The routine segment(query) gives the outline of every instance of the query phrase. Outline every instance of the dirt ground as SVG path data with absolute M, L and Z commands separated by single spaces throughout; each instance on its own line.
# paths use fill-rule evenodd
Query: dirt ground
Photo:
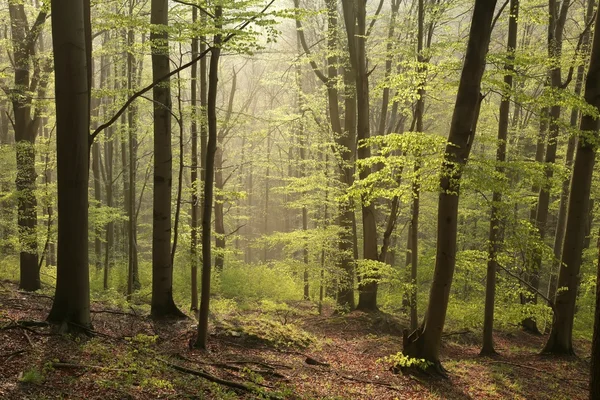
M 383 358 L 401 350 L 402 322 L 386 314 L 369 314 L 354 312 L 344 316 L 304 314 L 294 317 L 284 316 L 283 323 L 256 325 L 253 331 L 238 329 L 239 321 L 260 321 L 261 316 L 248 311 L 242 318 L 213 324 L 207 352 L 190 348 L 195 332 L 195 321 L 191 319 L 181 321 L 157 322 L 135 309 L 119 310 L 96 303 L 92 304 L 93 328 L 92 337 L 58 335 L 44 322 L 53 300 L 49 296 L 19 292 L 13 283 L 2 282 L 0 288 L 0 399 L 233 399 L 242 398 L 323 399 L 588 399 L 589 358 L 550 358 L 537 355 L 545 339 L 520 332 L 496 333 L 496 346 L 501 356 L 494 358 L 479 358 L 479 334 L 470 332 L 449 332 L 444 339 L 442 363 L 450 371 L 449 379 L 432 378 L 422 374 L 404 376 L 392 373 Z M 274 326 L 285 328 L 280 340 L 273 341 Z M 589 343 L 577 343 L 580 355 L 589 354 Z M 261 339 L 261 332 L 272 339 Z M 311 308 L 307 303 L 294 305 Z

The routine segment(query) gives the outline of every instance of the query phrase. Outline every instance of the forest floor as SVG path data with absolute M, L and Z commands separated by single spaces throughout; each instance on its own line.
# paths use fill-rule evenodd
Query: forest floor
M 589 359 L 544 357 L 537 355 L 545 338 L 518 332 L 496 334 L 496 346 L 501 356 L 494 358 L 479 358 L 479 333 L 451 332 L 444 337 L 442 361 L 450 373 L 448 379 L 393 374 L 382 358 L 401 350 L 403 322 L 383 313 L 371 314 L 356 312 L 340 316 L 327 315 L 319 316 L 308 302 L 260 311 L 248 309 L 214 317 L 207 352 L 191 349 L 189 343 L 195 336 L 195 320 L 157 322 L 133 308 L 122 310 L 98 303 L 92 303 L 94 332 L 92 337 L 58 335 L 43 323 L 53 301 L 49 296 L 19 292 L 13 283 L 2 281 L 0 285 L 0 399 L 230 399 L 243 398 L 320 399 L 587 399 Z M 577 342 L 579 354 L 589 354 L 589 343 Z

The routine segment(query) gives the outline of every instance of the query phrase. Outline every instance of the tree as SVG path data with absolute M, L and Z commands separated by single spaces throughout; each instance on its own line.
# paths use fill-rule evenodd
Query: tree
M 208 101 L 207 106 L 208 138 L 205 165 L 205 177 L 202 220 L 202 278 L 201 282 L 202 288 L 199 314 L 198 335 L 194 346 L 206 350 L 208 331 L 208 318 L 210 299 L 211 261 L 211 231 L 215 167 L 215 156 L 217 149 L 217 115 L 216 104 L 218 85 L 218 72 L 222 41 L 221 33 L 217 33 L 214 37 L 211 52 L 208 85 Z M 219 31 L 222 27 L 222 6 L 216 6 L 214 14 L 215 26 Z
M 597 34 L 600 27 L 598 14 L 595 21 L 596 28 L 592 44 L 588 73 L 585 83 L 584 99 L 593 109 L 593 115 L 589 110 L 582 116 L 580 124 L 580 134 L 577 146 L 571 181 L 569 200 L 567 208 L 567 221 L 558 280 L 558 289 L 555 299 L 555 312 L 550 334 L 542 352 L 552 354 L 570 355 L 574 354 L 572 338 L 572 333 L 580 271 L 585 240 L 587 222 L 589 215 L 590 196 L 596 151 L 598 147 L 599 128 L 597 114 L 600 110 L 600 81 L 598 77 L 600 73 L 600 34 Z
M 481 102 L 480 86 L 486 62 L 486 57 L 491 34 L 491 26 L 496 0 L 476 0 L 472 20 L 464 63 L 458 89 L 442 170 L 440 182 L 441 191 L 439 195 L 436 259 L 434 274 L 426 316 L 421 327 L 409 334 L 405 333 L 403 353 L 410 357 L 426 360 L 431 363 L 436 372 L 445 375 L 439 359 L 442 335 L 456 260 L 457 223 L 460 180 L 472 146 Z
M 85 329 L 90 327 L 88 244 L 88 204 L 90 100 L 90 86 L 91 34 L 89 16 L 89 1 L 63 0 L 52 0 L 52 32 L 54 57 L 57 146 L 58 214 L 58 236 L 57 275 L 55 295 L 48 320 L 52 323 L 59 325 L 63 331 Z
M 171 104 L 170 77 L 153 87 L 154 113 L 154 178 L 153 211 L 152 262 L 152 290 L 151 315 L 156 318 L 183 317 L 184 315 L 174 303 L 172 289 L 173 267 L 171 259 L 171 207 L 172 173 L 171 128 Z M 152 28 L 150 37 L 152 49 L 152 75 L 155 82 L 170 74 L 170 66 L 168 40 L 168 0 L 151 0 L 151 20 Z
M 369 96 L 369 81 L 368 77 L 366 47 L 367 32 L 366 27 L 367 22 L 366 1 L 343 0 L 342 4 L 347 36 L 350 61 L 349 75 L 352 79 L 355 86 L 357 119 L 356 128 L 358 143 L 357 160 L 365 160 L 371 156 L 370 147 L 363 142 L 370 137 Z M 377 230 L 374 201 L 364 194 L 362 200 L 363 248 L 363 256 L 365 260 L 378 261 Z M 359 301 L 356 309 L 369 311 L 377 310 L 377 271 L 370 271 L 364 277 L 364 282 L 359 283 Z M 363 167 L 359 173 L 360 179 L 366 179 L 370 173 L 370 167 Z
M 36 43 L 40 37 L 42 30 L 48 14 L 45 6 L 40 10 L 35 21 L 30 28 L 23 3 L 9 0 L 9 10 L 13 50 L 13 60 L 15 66 L 14 89 L 3 88 L 11 97 L 14 114 L 14 129 L 15 135 L 17 168 L 16 187 L 17 191 L 19 240 L 21 248 L 20 253 L 20 288 L 29 291 L 34 291 L 41 288 L 38 258 L 37 227 L 37 201 L 36 197 L 35 142 L 42 118 L 39 105 L 34 109 L 32 104 L 33 100 L 32 92 L 37 90 L 37 85 L 45 86 L 47 72 L 40 66 L 44 63 L 37 62 L 32 75 L 30 70 L 36 51 Z
M 600 242 L 598 248 L 599 252 L 599 256 L 597 264 L 596 294 L 595 313 L 591 354 L 590 383 L 590 400 L 600 400 Z
M 482 355 L 495 354 L 493 338 L 494 314 L 496 286 L 497 258 L 501 248 L 504 234 L 503 217 L 502 192 L 496 189 L 493 193 L 489 235 L 487 273 L 483 338 Z M 510 101 L 513 85 L 514 60 L 517 43 L 519 0 L 511 0 L 509 12 L 509 26 L 506 61 L 505 67 L 504 88 L 500 105 L 498 128 L 498 137 L 496 159 L 497 163 L 496 171 L 501 177 L 505 173 L 506 149 L 509 123 Z
M 544 159 L 546 183 L 540 187 L 535 214 L 535 223 L 542 241 L 546 236 L 548 229 L 548 218 L 550 198 L 551 180 L 553 176 L 553 165 L 556 159 L 557 143 L 560 127 L 561 105 L 556 96 L 564 85 L 561 77 L 562 72 L 560 61 L 562 53 L 564 29 L 570 4 L 570 0 L 559 1 L 555 0 L 549 0 L 548 47 L 548 57 L 550 64 L 548 74 L 549 92 L 552 97 L 552 103 L 548 116 L 548 134 Z M 536 252 L 532 261 L 529 277 L 530 283 L 534 290 L 530 295 L 532 303 L 537 303 L 537 292 L 539 288 L 542 263 L 542 255 Z M 523 322 L 523 327 L 530 332 L 539 333 L 535 320 L 527 317 Z

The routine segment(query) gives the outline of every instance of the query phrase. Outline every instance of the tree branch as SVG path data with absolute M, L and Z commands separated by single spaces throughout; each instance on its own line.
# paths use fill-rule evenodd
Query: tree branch
M 152 89 L 157 85 L 184 70 L 195 64 L 212 51 L 212 47 L 208 47 L 205 51 L 201 52 L 197 57 L 175 69 L 169 73 L 136 92 L 132 95 L 118 111 L 105 123 L 97 127 L 89 137 L 89 145 L 90 147 L 97 136 L 105 129 L 109 127 L 119 119 L 120 117 L 134 101 Z M 261 11 L 260 13 L 256 14 L 243 23 L 237 30 L 244 30 L 246 27 L 257 19 L 259 15 L 264 14 L 269 7 L 273 4 L 275 0 L 271 0 Z M 232 32 L 222 40 L 221 45 L 223 45 L 228 42 L 236 36 L 238 32 Z

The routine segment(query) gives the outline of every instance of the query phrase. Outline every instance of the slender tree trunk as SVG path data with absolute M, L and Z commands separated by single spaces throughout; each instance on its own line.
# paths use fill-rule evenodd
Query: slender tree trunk
M 355 2 L 351 0 L 342 0 L 351 65 L 351 69 L 356 87 L 357 133 L 357 138 L 359 142 L 369 138 L 369 89 L 366 50 L 366 2 Z M 363 249 L 363 256 L 365 260 L 378 260 L 377 231 L 375 209 L 372 200 L 365 197 L 362 201 Z M 359 283 L 359 302 L 356 308 L 367 311 L 377 310 L 378 271 L 374 270 L 367 273 L 365 277 L 366 283 Z M 370 158 L 370 148 L 366 146 L 360 146 L 357 152 L 357 159 L 362 160 Z M 359 175 L 361 179 L 366 179 L 370 173 L 370 168 L 366 167 L 361 170 Z
M 89 1 L 61 0 L 52 0 L 52 30 L 54 57 L 57 147 L 58 214 L 58 251 L 56 287 L 54 300 L 48 319 L 52 323 L 60 325 L 62 331 L 85 329 L 91 326 L 90 318 L 88 250 L 88 203 L 89 153 L 90 85 L 91 37 L 89 15 Z
M 94 184 L 94 199 L 96 203 L 96 207 L 99 208 L 102 206 L 102 196 L 100 170 L 100 154 L 99 143 L 95 142 L 92 146 L 92 168 Z M 102 267 L 102 243 L 101 238 L 102 234 L 102 230 L 99 226 L 95 229 L 94 240 L 94 264 L 99 271 Z
M 198 292 L 197 281 L 198 259 L 197 251 L 198 243 L 198 223 L 199 201 L 198 192 L 200 184 L 198 177 L 198 129 L 197 122 L 198 118 L 197 99 L 198 75 L 198 66 L 196 62 L 191 68 L 191 105 L 192 109 L 190 133 L 192 142 L 191 167 L 191 183 L 192 187 L 191 206 L 191 246 L 190 250 L 191 266 L 191 310 L 195 313 L 198 309 Z M 194 37 L 191 44 L 191 59 L 197 58 L 198 53 L 198 38 Z M 192 22 L 195 26 L 197 22 L 197 7 L 192 7 Z
M 555 260 L 552 266 L 548 290 L 548 297 L 552 299 L 555 295 L 557 287 L 557 272 L 559 269 L 559 261 L 561 257 L 562 244 L 565 236 L 566 218 L 570 179 L 571 173 L 569 177 L 563 180 L 561 191 L 558 218 L 553 249 Z M 572 168 L 577 138 L 574 136 L 570 136 L 568 143 L 567 152 L 565 158 L 565 168 L 571 172 Z M 576 96 L 580 96 L 581 94 L 585 72 L 585 65 L 578 66 L 574 92 Z M 588 24 L 593 17 L 595 0 L 588 0 L 587 8 L 585 18 Z M 572 110 L 570 120 L 570 126 L 575 129 L 579 119 L 579 109 L 575 106 Z M 585 53 L 589 51 L 590 34 L 587 30 L 582 37 L 582 48 Z
M 211 227 L 214 187 L 214 162 L 217 149 L 217 117 L 216 102 L 218 87 L 218 72 L 221 50 L 221 44 L 222 38 L 220 34 L 215 34 L 211 53 L 208 88 L 207 116 L 208 124 L 208 140 L 206 154 L 204 196 L 202 223 L 202 287 L 198 328 L 198 336 L 194 345 L 197 348 L 206 349 L 208 333 L 208 317 L 210 306 L 211 276 Z M 217 31 L 221 29 L 220 20 L 222 16 L 222 6 L 216 6 L 214 16 Z
M 35 142 L 41 117 L 32 113 L 32 97 L 28 92 L 33 81 L 40 79 L 39 72 L 34 72 L 35 76 L 30 76 L 30 65 L 35 52 L 35 45 L 47 16 L 44 10 L 40 11 L 33 25 L 29 27 L 23 3 L 9 2 L 9 7 L 10 24 L 13 48 L 13 61 L 15 68 L 13 93 L 11 97 L 13 106 L 17 172 L 16 181 L 18 215 L 17 219 L 20 250 L 20 289 L 34 291 L 41 288 L 39 269 L 39 262 L 37 236 L 37 199 L 35 194 L 37 174 L 35 168 Z
M 128 151 L 128 168 L 129 193 L 128 197 L 129 203 L 127 207 L 128 215 L 128 227 L 127 231 L 128 241 L 128 278 L 127 291 L 128 299 L 130 299 L 134 291 L 141 288 L 138 271 L 137 230 L 136 207 L 136 174 L 137 166 L 136 162 L 137 156 L 137 103 L 133 102 L 129 107 L 127 111 Z M 133 51 L 133 47 L 135 43 L 135 32 L 130 28 L 127 33 L 127 42 L 128 46 L 127 59 L 127 83 L 128 93 L 132 93 L 135 88 L 135 83 L 137 76 L 137 66 Z M 129 16 L 133 17 L 133 1 L 130 1 L 130 5 Z
M 166 80 L 164 83 L 153 88 L 154 110 L 154 178 L 153 211 L 152 264 L 152 290 L 151 315 L 155 318 L 183 317 L 184 316 L 174 303 L 172 289 L 173 266 L 171 262 L 171 207 L 172 173 L 171 128 L 171 107 L 170 80 Z M 168 0 L 151 0 L 151 24 L 153 25 L 151 35 L 153 80 L 157 80 L 168 74 L 170 70 L 170 66 L 168 46 L 168 33 L 165 29 L 168 25 Z
M 496 287 L 497 257 L 503 244 L 504 236 L 504 208 L 502 204 L 502 192 L 498 190 L 493 192 L 489 234 L 486 288 L 483 337 L 483 345 L 480 355 L 491 355 L 496 353 L 493 340 L 494 312 Z M 513 84 L 514 60 L 517 43 L 519 6 L 519 0 L 511 0 L 510 5 L 509 27 L 507 49 L 507 57 L 504 69 L 506 73 L 504 77 L 504 92 L 502 96 L 499 113 L 498 136 L 496 159 L 497 163 L 496 170 L 499 176 L 503 176 L 505 172 L 504 163 L 506 159 L 506 148 L 508 133 L 510 113 L 510 101 Z
M 580 270 L 586 233 L 586 223 L 589 217 L 590 195 L 597 143 L 599 125 L 594 116 L 588 114 L 583 116 L 580 123 L 580 130 L 586 135 L 592 135 L 592 140 L 586 140 L 586 136 L 581 136 L 578 141 L 571 182 L 567 214 L 566 233 L 563 244 L 558 283 L 559 290 L 556 295 L 555 310 L 551 331 L 546 344 L 542 352 L 546 353 L 566 355 L 574 354 L 572 338 L 572 333 Z M 595 32 L 593 41 L 588 74 L 585 83 L 585 100 L 591 106 L 600 109 L 600 82 L 597 78 L 600 73 L 600 35 L 597 31 L 600 27 L 599 18 L 597 14 L 595 24 Z
M 442 190 L 439 196 L 436 262 L 428 306 L 425 319 L 420 328 L 414 331 L 410 336 L 405 332 L 403 353 L 410 357 L 424 359 L 432 363 L 434 368 L 438 373 L 445 374 L 440 362 L 441 341 L 455 265 L 457 230 L 458 204 L 462 170 L 467 162 L 474 137 L 481 97 L 480 89 L 491 32 L 491 24 L 496 4 L 496 0 L 476 0 L 464 64 L 459 85 L 448 141 L 440 185 Z
M 556 159 L 557 141 L 560 129 L 561 106 L 558 98 L 554 98 L 554 103 L 550 108 L 548 137 L 544 161 L 545 171 L 545 181 L 540 190 L 538 198 L 535 222 L 541 239 L 545 239 L 548 229 L 548 218 L 550 199 L 551 182 L 553 175 L 553 165 Z M 550 87 L 553 93 L 559 91 L 562 85 L 560 61 L 562 50 L 563 33 L 568 9 L 571 1 L 562 1 L 560 8 L 555 0 L 549 0 L 548 50 L 548 56 L 553 65 L 550 69 L 549 74 Z M 542 256 L 538 251 L 533 258 L 533 269 L 530 274 L 530 284 L 536 290 L 531 293 L 531 303 L 537 303 L 537 290 L 539 289 L 542 264 Z M 535 333 L 540 333 L 533 319 L 529 318 L 522 322 L 524 328 Z

